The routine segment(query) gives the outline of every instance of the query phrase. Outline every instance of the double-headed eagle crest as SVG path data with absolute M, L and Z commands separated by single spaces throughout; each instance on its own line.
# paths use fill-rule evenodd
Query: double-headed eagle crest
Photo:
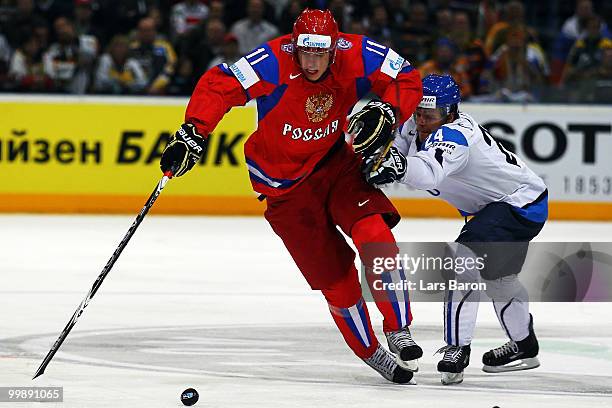
M 319 93 L 311 96 L 307 98 L 305 105 L 305 111 L 307 116 L 310 121 L 315 123 L 320 122 L 325 119 L 329 115 L 329 111 L 333 105 L 333 98 L 332 94 Z

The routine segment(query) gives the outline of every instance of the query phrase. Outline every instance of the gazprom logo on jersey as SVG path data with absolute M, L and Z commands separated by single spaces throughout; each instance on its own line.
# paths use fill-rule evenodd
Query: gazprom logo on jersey
M 240 70 L 236 65 L 230 65 L 229 68 L 235 76 L 239 81 L 239 82 L 243 82 L 246 81 L 246 77 Z
M 432 109 L 436 108 L 436 96 L 424 96 L 418 106 L 419 107 L 421 108 Z
M 247 89 L 251 86 L 259 81 L 259 78 L 247 60 L 243 57 L 234 64 L 228 67 L 231 71 L 238 80 L 244 89 Z
M 395 61 L 391 61 L 389 62 L 390 66 L 393 70 L 400 70 L 404 62 L 404 58 L 402 57 L 398 57 Z
M 312 34 L 300 34 L 298 37 L 297 45 L 302 47 L 325 48 L 331 48 L 331 37 L 322 35 Z
M 381 67 L 381 72 L 386 74 L 395 79 L 400 71 L 404 67 L 405 59 L 398 54 L 392 49 L 388 49 L 385 59 Z

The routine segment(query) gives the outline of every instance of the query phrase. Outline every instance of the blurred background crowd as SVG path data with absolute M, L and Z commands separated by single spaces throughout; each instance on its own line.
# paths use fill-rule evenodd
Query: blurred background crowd
M 533 102 L 612 103 L 612 39 L 608 23 L 612 15 L 612 0 L 576 0 L 505 1 L 497 0 L 314 0 L 19 0 L 0 0 L 0 92 L 19 92 L 88 94 L 190 95 L 200 75 L 211 67 L 223 62 L 231 63 L 261 43 L 291 31 L 293 22 L 304 7 L 329 8 L 334 14 L 343 32 L 363 34 L 395 49 L 417 67 L 423 76 L 432 73 L 449 73 L 458 81 L 466 100 L 486 102 Z

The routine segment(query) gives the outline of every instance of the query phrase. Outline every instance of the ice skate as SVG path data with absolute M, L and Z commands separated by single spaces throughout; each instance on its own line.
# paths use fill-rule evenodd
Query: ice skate
M 443 358 L 438 363 L 437 369 L 441 374 L 441 380 L 442 384 L 447 385 L 461 383 L 463 380 L 463 371 L 469 364 L 470 353 L 471 351 L 470 345 L 462 346 L 456 346 L 448 345 L 439 349 L 436 353 L 444 353 Z
M 413 375 L 412 371 L 407 370 L 398 364 L 393 354 L 389 352 L 379 344 L 374 354 L 370 357 L 362 360 L 386 379 L 392 382 L 400 384 L 416 384 L 412 381 Z
M 533 318 L 531 317 L 529 328 L 529 335 L 524 339 L 520 341 L 510 341 L 500 347 L 490 350 L 483 355 L 483 371 L 490 373 L 494 373 L 532 369 L 539 367 L 540 363 L 537 357 L 539 351 L 539 347 L 537 339 L 533 330 Z
M 398 364 L 408 370 L 414 372 L 418 372 L 418 359 L 422 356 L 423 352 L 420 346 L 413 340 L 408 326 L 406 326 L 398 331 L 388 332 L 385 333 L 390 351 L 396 355 L 396 359 Z

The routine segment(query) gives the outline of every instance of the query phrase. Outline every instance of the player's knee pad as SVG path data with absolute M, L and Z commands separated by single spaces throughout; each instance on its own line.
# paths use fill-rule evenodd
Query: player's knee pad
M 355 305 L 362 296 L 362 291 L 355 266 L 351 265 L 344 277 L 338 280 L 328 287 L 320 290 L 329 304 L 336 307 L 345 308 Z
M 380 214 L 374 214 L 365 217 L 357 221 L 351 229 L 351 237 L 359 252 L 362 263 L 368 267 L 372 267 L 374 263 L 374 258 L 394 258 L 398 252 L 398 248 L 394 237 L 389 227 Z
M 511 299 L 516 299 L 524 302 L 528 300 L 528 294 L 526 289 L 519 280 L 517 274 L 506 276 L 493 280 L 485 280 L 486 286 L 486 292 L 488 297 L 497 302 L 505 302 Z

